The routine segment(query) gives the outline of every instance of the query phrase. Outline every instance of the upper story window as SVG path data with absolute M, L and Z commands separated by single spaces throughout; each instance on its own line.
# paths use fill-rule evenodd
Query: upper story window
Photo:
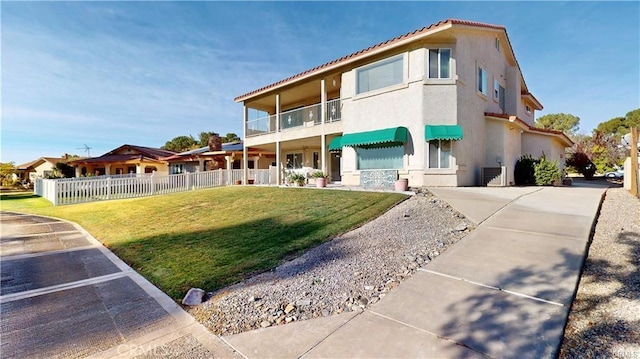
M 529 105 L 525 105 L 525 112 L 530 115 L 532 112 L 532 110 L 530 106 Z
M 487 85 L 487 73 L 485 69 L 479 66 L 478 65 L 477 78 L 477 90 L 486 96 L 488 94 Z
M 496 37 L 495 40 L 495 47 L 498 51 L 499 53 L 500 49 L 500 42 L 498 37 Z
M 428 78 L 439 78 L 444 79 L 451 78 L 451 49 L 445 48 L 447 49 L 429 49 L 428 63 L 429 73 Z
M 375 63 L 356 70 L 357 84 L 357 94 L 359 94 L 403 83 L 404 77 L 404 55 L 399 55 Z

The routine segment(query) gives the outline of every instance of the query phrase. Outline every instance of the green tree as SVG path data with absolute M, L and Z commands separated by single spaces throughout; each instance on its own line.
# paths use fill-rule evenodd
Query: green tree
M 199 137 L 199 143 L 198 143 L 200 147 L 204 147 L 208 146 L 208 141 L 210 137 L 214 135 L 218 135 L 217 133 L 213 132 L 203 132 L 205 131 L 201 132 L 200 133 L 198 137 Z
M 182 152 L 190 150 L 198 147 L 198 142 L 191 136 L 178 136 L 169 141 L 168 140 L 162 148 L 163 149 L 176 152 Z
M 222 141 L 223 143 L 236 142 L 241 141 L 240 137 L 237 134 L 233 133 L 228 133 L 224 136 L 226 137 L 222 137 Z
M 14 183 L 14 180 L 13 175 L 17 173 L 17 167 L 16 167 L 14 162 L 3 162 L 1 163 L 0 164 L 0 179 L 2 183 L 2 185 L 10 185 Z
M 630 127 L 640 127 L 640 109 L 636 109 L 627 113 L 624 117 L 617 117 L 601 123 L 597 125 L 597 130 L 605 134 L 612 135 L 618 140 L 624 135 L 630 132 Z
M 556 114 L 550 114 L 540 117 L 535 120 L 535 126 L 538 128 L 561 131 L 565 132 L 567 135 L 572 136 L 576 134 L 579 128 L 579 117 L 569 114 L 560 113 Z
M 617 138 L 618 138 L 627 133 L 629 129 L 627 122 L 625 117 L 617 117 L 601 123 L 597 126 L 596 130 L 600 132 L 605 134 L 612 135 Z
M 631 127 L 640 127 L 640 108 L 638 108 L 627 113 L 625 117 L 628 126 Z
M 67 164 L 66 162 L 61 161 L 55 164 L 54 171 L 58 177 L 69 178 L 75 177 L 75 169 L 74 167 Z

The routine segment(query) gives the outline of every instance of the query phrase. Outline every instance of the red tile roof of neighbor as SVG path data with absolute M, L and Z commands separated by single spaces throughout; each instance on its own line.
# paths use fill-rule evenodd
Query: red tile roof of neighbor
M 125 144 L 98 157 L 86 158 L 76 160 L 69 163 L 107 163 L 122 162 L 136 160 L 154 161 L 156 162 L 161 161 L 165 158 L 176 154 L 175 152 L 156 148 Z M 120 154 L 116 153 L 124 149 L 130 149 L 139 153 L 132 154 Z
M 530 125 L 523 120 L 515 116 L 515 121 L 525 127 L 531 132 L 537 132 L 545 134 L 555 135 L 561 137 L 571 147 L 574 143 L 564 132 L 555 130 L 539 128 Z M 495 113 L 485 112 L 485 116 L 491 117 L 495 117 L 509 120 L 511 116 L 507 114 L 501 114 Z
M 332 66 L 341 64 L 348 60 L 361 57 L 376 50 L 388 47 L 403 40 L 410 39 L 424 34 L 428 32 L 439 28 L 453 25 L 457 25 L 477 27 L 500 30 L 504 31 L 511 52 L 519 70 L 519 65 L 515 59 L 515 55 L 512 51 L 512 47 L 505 26 L 472 21 L 457 19 L 447 19 L 416 30 L 377 44 L 318 66 L 269 85 L 260 88 L 235 98 L 234 101 L 239 102 L 245 100 L 251 96 L 272 88 L 276 87 L 313 74 L 320 73 L 324 70 Z M 523 77 L 523 91 L 528 93 L 526 84 Z
M 170 156 L 176 154 L 176 152 L 165 150 L 158 148 L 147 147 L 134 145 L 125 144 L 101 156 L 111 155 L 120 150 L 124 148 L 129 148 L 139 152 L 149 157 L 157 159 Z
M 105 155 L 98 157 L 88 158 L 76 160 L 70 163 L 78 164 L 83 163 L 83 164 L 94 163 L 111 163 L 133 161 L 138 160 L 142 161 L 153 162 L 161 162 L 161 160 L 157 158 L 152 158 L 147 156 L 136 154 L 129 155 Z

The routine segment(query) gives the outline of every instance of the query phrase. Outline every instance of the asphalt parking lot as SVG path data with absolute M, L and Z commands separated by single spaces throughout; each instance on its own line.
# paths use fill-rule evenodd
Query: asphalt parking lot
M 1 336 L 0 352 L 3 358 L 66 358 L 93 357 L 102 358 L 125 357 L 181 357 L 193 358 L 232 357 L 236 355 L 220 339 L 209 332 L 171 299 L 135 272 L 76 224 L 51 218 L 8 212 L 0 212 L 2 233 L 0 243 L 1 284 L 0 288 Z

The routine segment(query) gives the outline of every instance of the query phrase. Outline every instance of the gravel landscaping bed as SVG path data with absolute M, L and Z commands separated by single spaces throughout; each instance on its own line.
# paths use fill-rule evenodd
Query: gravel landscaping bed
M 426 192 L 417 194 L 391 209 L 380 217 L 352 231 L 312 249 L 300 257 L 283 264 L 272 271 L 258 275 L 214 294 L 203 304 L 190 309 L 190 314 L 216 334 L 228 335 L 259 328 L 362 309 L 376 302 L 414 272 L 467 234 L 473 227 L 472 223 L 446 203 Z
M 640 358 L 640 201 L 622 188 L 608 190 L 597 222 L 594 236 L 583 271 L 575 300 L 572 305 L 559 358 Z

